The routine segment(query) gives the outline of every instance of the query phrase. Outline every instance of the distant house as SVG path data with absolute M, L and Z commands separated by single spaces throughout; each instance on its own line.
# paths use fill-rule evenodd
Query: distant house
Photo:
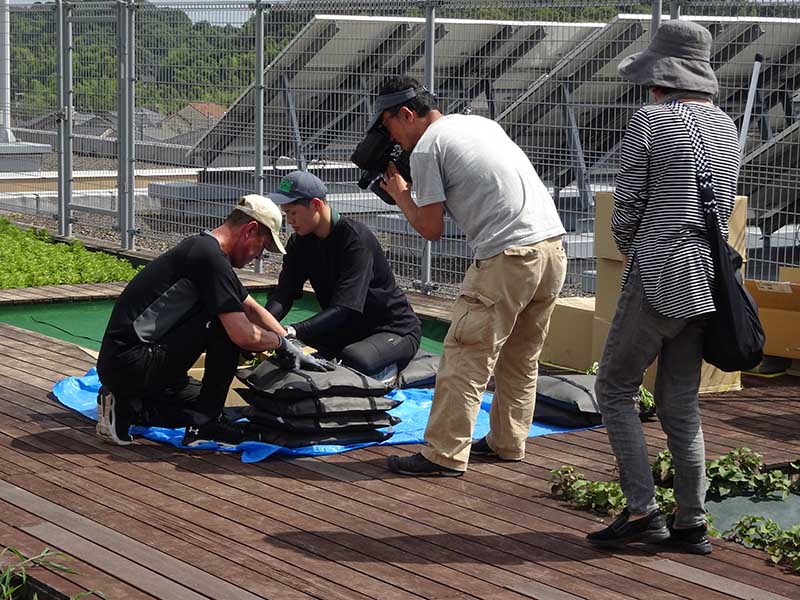
M 73 110 L 73 133 L 77 135 L 85 135 L 101 137 L 107 137 L 116 133 L 116 116 L 112 113 L 101 114 L 83 113 Z M 57 131 L 59 124 L 59 113 L 52 112 L 47 114 L 38 116 L 24 121 L 15 123 L 13 127 L 42 131 Z
M 161 122 L 161 127 L 177 134 L 182 134 L 197 131 L 206 131 L 212 127 L 220 120 L 227 110 L 226 106 L 208 102 L 193 102 L 188 104 L 174 114 L 167 117 Z

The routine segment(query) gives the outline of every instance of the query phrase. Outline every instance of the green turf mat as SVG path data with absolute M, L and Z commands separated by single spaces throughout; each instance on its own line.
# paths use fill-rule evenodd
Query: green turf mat
M 77 301 L 0 306 L 0 322 L 12 325 L 99 351 L 102 337 L 114 304 L 113 300 L 99 300 L 97 301 Z M 447 329 L 447 323 L 423 321 L 422 349 L 441 355 L 443 339 Z M 304 320 L 319 312 L 319 306 L 314 297 L 307 294 L 294 303 L 292 310 L 284 321 L 288 324 Z M 255 300 L 263 305 L 266 300 L 266 292 L 257 292 L 252 294 Z
M 800 496 L 793 494 L 789 494 L 786 499 L 776 498 L 765 499 L 752 496 L 739 496 L 727 498 L 720 501 L 705 501 L 706 510 L 713 516 L 713 525 L 718 531 L 723 532 L 728 529 L 744 515 L 759 516 L 774 520 L 784 529 L 789 529 L 800 522 Z

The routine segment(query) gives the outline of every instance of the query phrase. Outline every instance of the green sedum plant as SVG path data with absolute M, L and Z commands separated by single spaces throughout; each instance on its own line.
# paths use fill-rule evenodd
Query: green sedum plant
M 778 470 L 762 472 L 763 460 L 761 455 L 748 448 L 744 447 L 734 449 L 719 459 L 707 461 L 708 495 L 720 499 L 737 495 L 754 494 L 760 497 L 768 497 L 774 495 L 787 496 L 791 489 L 792 484 L 788 475 L 782 471 Z
M 800 460 L 789 464 L 789 473 L 777 469 L 765 471 L 761 455 L 747 448 L 736 448 L 718 459 L 707 461 L 708 494 L 720 498 L 736 495 L 753 495 L 764 498 L 779 495 L 784 498 L 790 493 L 800 493 Z M 722 534 L 714 528 L 712 516 L 707 514 L 709 535 L 728 539 L 767 552 L 773 562 L 786 565 L 800 573 L 800 524 L 785 531 L 773 520 L 749 515 L 743 517 Z M 618 483 L 589 481 L 571 465 L 550 471 L 551 492 L 554 496 L 568 501 L 576 507 L 614 516 L 625 507 L 626 501 Z M 658 453 L 652 467 L 656 500 L 665 515 L 674 512 L 676 505 L 672 483 L 675 471 L 671 453 L 666 449 Z
M 5 219 L 0 218 L 0 289 L 61 284 L 100 283 L 130 280 L 140 269 L 132 266 L 128 261 L 100 252 L 88 251 L 80 241 L 76 240 L 69 243 L 55 243 L 46 230 L 34 229 L 23 231 Z
M 800 525 L 796 525 L 787 530 L 783 530 L 775 521 L 762 517 L 747 515 L 741 518 L 728 530 L 723 534 L 725 538 L 742 544 L 748 547 L 765 551 L 776 564 L 785 564 L 796 572 L 800 572 Z

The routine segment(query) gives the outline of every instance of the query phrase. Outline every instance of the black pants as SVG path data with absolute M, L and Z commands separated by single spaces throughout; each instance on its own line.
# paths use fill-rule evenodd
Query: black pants
M 324 357 L 341 359 L 342 363 L 364 374 L 371 375 L 378 373 L 386 367 L 397 363 L 398 371 L 403 369 L 415 355 L 419 347 L 420 342 L 418 334 L 411 334 L 403 336 L 394 333 L 384 332 L 379 332 L 346 346 L 338 351 L 331 351 L 322 340 L 304 339 L 305 343 L 319 350 Z
M 192 317 L 175 328 L 155 344 L 141 344 L 117 353 L 110 342 L 104 339 L 98 360 L 97 370 L 102 384 L 114 394 L 120 410 L 126 411 L 134 424 L 176 427 L 189 424 L 202 425 L 217 418 L 222 412 L 227 394 L 238 364 L 240 350 L 228 336 L 218 317 L 202 313 Z M 205 350 L 205 371 L 202 383 L 189 377 L 187 372 Z

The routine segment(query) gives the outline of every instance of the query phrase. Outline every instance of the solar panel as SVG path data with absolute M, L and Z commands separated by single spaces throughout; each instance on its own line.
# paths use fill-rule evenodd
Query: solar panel
M 616 69 L 621 58 L 646 49 L 650 38 L 650 16 L 621 14 L 614 18 L 603 28 L 592 33 L 559 62 L 551 72 L 533 81 L 529 89 L 499 115 L 498 119 L 519 145 L 528 150 L 542 177 L 560 189 L 577 180 L 580 162 L 584 161 L 589 176 L 615 172 L 614 162 L 627 122 L 635 110 L 648 99 L 647 91 L 622 79 Z M 738 120 L 744 109 L 753 63 L 757 54 L 778 53 L 764 71 L 765 86 L 783 77 L 789 90 L 798 87 L 797 47 L 800 42 L 800 20 L 779 18 L 698 16 L 684 18 L 698 22 L 709 28 L 714 38 L 711 61 L 720 80 L 722 107 Z M 583 157 L 575 156 L 575 145 L 569 143 L 569 123 L 564 113 L 566 88 L 571 98 L 569 107 L 580 135 Z M 779 94 L 765 89 L 764 110 L 776 112 Z
M 305 159 L 346 160 L 366 127 L 372 99 L 385 75 L 407 73 L 423 80 L 425 19 L 412 17 L 375 17 L 316 15 L 266 67 L 265 148 L 270 157 L 302 155 Z M 589 34 L 603 26 L 599 23 L 570 23 L 452 19 L 437 19 L 435 32 L 436 88 L 446 112 L 469 109 L 492 116 L 502 110 L 524 91 L 533 77 L 544 75 L 573 47 Z M 217 125 L 192 148 L 190 154 L 200 156 L 205 164 L 211 164 L 223 153 L 252 153 L 254 92 L 251 87 L 237 99 Z M 296 129 L 287 108 L 291 103 L 295 109 Z

